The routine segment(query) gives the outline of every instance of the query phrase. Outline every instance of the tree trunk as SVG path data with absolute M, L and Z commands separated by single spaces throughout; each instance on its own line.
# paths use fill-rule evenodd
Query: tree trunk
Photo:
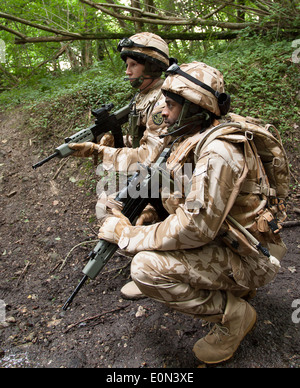
M 132 14 L 133 17 L 138 19 L 134 22 L 136 32 L 142 32 L 144 24 L 138 20 L 140 18 L 140 14 L 137 12 L 133 11 Z M 134 9 L 135 8 L 141 9 L 141 5 L 139 0 L 131 0 L 131 5 Z
M 83 67 L 88 68 L 93 64 L 92 53 L 92 43 L 91 41 L 87 41 L 82 44 L 82 48 L 81 52 L 82 54 L 81 63 Z
M 246 19 L 245 18 L 246 14 L 244 9 L 238 7 L 237 10 L 237 21 L 238 23 L 245 22 Z M 245 0 L 236 0 L 238 6 L 240 5 L 245 6 Z
M 92 56 L 92 41 L 90 40 L 82 43 L 81 48 L 81 64 L 84 68 L 88 68 L 92 65 L 93 61 Z M 84 7 L 83 11 L 84 17 L 84 29 L 87 34 L 89 31 L 89 23 L 88 21 L 86 9 Z
M 80 63 L 76 55 L 70 46 L 69 45 L 66 49 L 66 54 L 69 61 L 72 69 L 76 69 L 80 67 Z

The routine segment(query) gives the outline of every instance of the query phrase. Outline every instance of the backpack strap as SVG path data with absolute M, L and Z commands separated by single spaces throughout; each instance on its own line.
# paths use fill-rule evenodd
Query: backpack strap
M 252 149 L 253 153 L 255 156 L 258 168 L 258 174 L 257 179 L 252 181 L 250 180 L 244 181 L 241 187 L 241 191 L 245 193 L 251 193 L 261 195 L 268 197 L 276 197 L 277 193 L 275 189 L 270 186 L 269 180 L 255 144 L 254 137 L 254 133 L 250 130 L 252 129 L 247 122 L 240 120 L 242 121 L 224 123 L 212 128 L 203 134 L 195 149 L 195 164 L 200 156 L 201 149 L 205 148 L 211 142 L 220 137 L 226 139 L 226 136 L 234 134 L 242 133 L 245 137 Z M 281 143 L 280 135 L 276 129 L 279 138 Z

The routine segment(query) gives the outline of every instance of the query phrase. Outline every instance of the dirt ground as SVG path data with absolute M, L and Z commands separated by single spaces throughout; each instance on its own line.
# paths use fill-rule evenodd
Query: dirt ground
M 88 189 L 81 181 L 88 181 L 91 169 L 86 169 L 86 161 L 71 159 L 66 161 L 53 160 L 36 171 L 31 166 L 43 157 L 51 153 L 51 144 L 41 152 L 39 141 L 19 132 L 21 116 L 8 117 L 1 114 L 0 119 L 0 165 L 1 203 L 0 226 L 0 298 L 6 305 L 6 321 L 0 324 L 0 368 L 55 368 L 59 367 L 74 368 L 197 368 L 200 364 L 194 357 L 192 351 L 193 344 L 209 330 L 201 321 L 177 313 L 150 299 L 135 301 L 122 300 L 119 289 L 129 280 L 130 258 L 118 251 L 96 279 L 85 284 L 68 311 L 62 313 L 62 307 L 82 276 L 82 270 L 87 261 L 87 254 L 96 245 L 92 241 L 96 239 L 95 206 L 96 197 L 92 185 Z M 299 263 L 300 243 L 300 227 L 284 227 L 283 236 L 289 250 L 275 281 L 258 291 L 256 298 L 251 302 L 258 312 L 258 323 L 255 330 L 247 336 L 233 358 L 220 366 L 227 368 L 260 368 L 264 367 L 295 368 L 300 367 L 300 267 Z M 300 193 L 293 191 L 289 199 L 289 220 L 299 220 Z M 300 180 L 299 146 L 297 152 L 289 153 L 294 178 Z

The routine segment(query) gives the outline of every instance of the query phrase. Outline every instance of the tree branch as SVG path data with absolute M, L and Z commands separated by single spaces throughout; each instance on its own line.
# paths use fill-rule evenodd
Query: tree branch
M 117 39 L 121 39 L 125 37 L 124 33 L 112 33 L 106 32 L 108 33 L 87 34 L 83 34 L 76 38 L 65 36 L 34 37 L 16 38 L 15 41 L 16 44 L 36 43 L 45 42 L 58 42 L 80 40 L 96 40 Z M 174 40 L 178 39 L 194 41 L 192 40 L 206 40 L 211 39 L 220 40 L 233 39 L 238 36 L 238 32 L 225 31 L 223 32 L 215 32 L 193 33 L 171 33 L 161 32 L 160 35 L 163 39 L 168 40 Z
M 45 64 L 53 60 L 55 60 L 59 58 L 66 50 L 68 46 L 71 43 L 67 43 L 62 47 L 53 55 L 49 58 L 45 60 L 38 65 L 31 71 L 29 75 L 28 75 L 23 79 L 28 79 L 41 67 Z
M 0 30 L 4 30 L 17 36 L 23 39 L 26 38 L 26 35 L 23 34 L 10 28 L 5 26 L 1 24 L 0 25 Z
M 77 33 L 72 33 L 67 31 L 59 30 L 34 23 L 16 16 L 0 12 L 0 17 L 5 19 L 10 20 L 21 23 L 22 24 L 30 26 L 37 29 L 57 34 L 70 36 L 75 37 L 77 37 L 81 35 Z
M 151 13 L 146 13 L 149 18 L 145 17 L 138 17 L 128 16 L 118 13 L 107 10 L 105 7 L 110 7 L 112 4 L 95 3 L 90 0 L 78 0 L 82 3 L 86 4 L 111 16 L 118 19 L 136 22 L 140 22 L 152 24 L 167 25 L 172 25 L 176 26 L 183 25 L 197 26 L 197 25 L 213 27 L 218 27 L 224 29 L 241 30 L 248 27 L 253 27 L 253 29 L 260 29 L 260 22 L 246 22 L 242 23 L 226 22 L 222 22 L 215 20 L 209 20 L 201 18 L 197 18 L 191 19 L 176 17 L 171 17 L 165 18 L 160 15 L 155 14 Z M 273 21 L 264 23 L 263 28 L 269 28 L 278 27 L 278 22 Z M 127 6 L 128 10 L 132 8 Z M 150 14 L 151 16 L 153 19 L 150 18 Z
M 96 5 L 103 7 L 108 7 L 120 9 L 123 9 L 131 13 L 133 12 L 138 13 L 140 17 L 142 16 L 154 18 L 158 18 L 164 20 L 168 20 L 169 18 L 168 16 L 164 16 L 162 12 L 164 11 L 162 10 L 158 10 L 161 11 L 159 14 L 157 14 L 150 12 L 142 10 L 142 9 L 130 6 L 126 6 L 117 4 L 105 3 L 96 3 Z M 92 3 L 91 0 L 88 4 L 88 2 L 83 1 L 79 0 L 82 2 L 84 2 L 89 5 L 92 6 L 90 3 Z
M 0 17 L 9 20 L 41 30 L 56 34 L 53 36 L 39 36 L 29 37 L 4 25 L 0 24 L 1 29 L 16 35 L 15 43 L 20 44 L 46 42 L 68 42 L 79 40 L 121 39 L 121 38 L 135 32 L 130 30 L 134 27 L 127 26 L 123 20 L 130 21 L 136 23 L 143 23 L 152 25 L 179 26 L 186 26 L 186 28 L 192 28 L 193 26 L 210 27 L 214 27 L 220 29 L 224 29 L 227 31 L 218 31 L 198 33 L 184 33 L 175 32 L 171 34 L 164 32 L 159 32 L 162 38 L 168 40 L 182 39 L 187 40 L 228 39 L 232 39 L 236 37 L 239 31 L 249 26 L 253 32 L 274 28 L 282 28 L 286 34 L 291 31 L 293 36 L 300 30 L 300 27 L 291 24 L 290 29 L 287 21 L 289 17 L 278 19 L 274 13 L 274 4 L 266 0 L 261 0 L 256 3 L 257 9 L 247 7 L 240 4 L 233 3 L 233 0 L 223 1 L 207 1 L 207 5 L 214 10 L 201 17 L 190 18 L 173 15 L 167 15 L 165 11 L 154 8 L 150 12 L 134 7 L 116 4 L 111 0 L 106 3 L 96 3 L 91 0 L 79 0 L 81 3 L 94 8 L 116 19 L 125 30 L 129 30 L 123 33 L 103 33 L 99 34 L 75 33 L 35 23 L 13 15 L 2 12 L 0 12 Z M 265 13 L 274 18 L 266 22 L 262 23 L 258 21 L 240 22 L 242 23 L 216 20 L 220 11 L 227 6 L 243 9 L 247 12 L 252 12 L 257 15 Z M 119 10 L 121 12 L 115 12 L 111 9 Z M 122 14 L 122 10 L 130 14 Z
M 0 64 L 0 71 L 2 71 L 6 77 L 10 79 L 10 81 L 14 82 L 14 85 L 17 85 L 19 83 L 19 79 L 15 76 L 6 70 L 4 66 L 1 65 L 1 62 Z
M 207 19 L 212 17 L 214 15 L 219 12 L 223 9 L 229 5 L 233 5 L 232 4 L 234 0 L 230 0 L 232 1 L 226 2 L 222 4 L 214 10 L 212 11 L 208 14 L 203 17 L 203 19 Z

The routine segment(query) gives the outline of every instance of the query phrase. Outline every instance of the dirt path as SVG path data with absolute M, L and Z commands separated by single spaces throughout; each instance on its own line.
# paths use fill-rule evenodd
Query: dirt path
M 191 350 L 195 342 L 207 332 L 208 328 L 202 326 L 202 322 L 179 314 L 151 300 L 127 301 L 121 298 L 119 290 L 128 279 L 130 258 L 118 253 L 108 264 L 97 279 L 86 284 L 66 313 L 62 313 L 61 308 L 81 277 L 87 254 L 95 244 L 91 243 L 72 248 L 79 244 L 96 238 L 96 227 L 94 214 L 95 194 L 81 184 L 90 174 L 81 160 L 70 160 L 62 166 L 58 161 L 52 161 L 35 172 L 31 167 L 40 157 L 36 139 L 20 139 L 20 134 L 15 128 L 21 117 L 7 118 L 0 116 L 0 201 L 1 205 L 0 224 L 0 299 L 6 303 L 6 322 L 0 325 L 0 367 L 34 367 L 38 368 L 71 367 L 131 367 L 168 367 L 193 368 L 199 365 Z M 299 275 L 300 227 L 285 229 L 283 233 L 289 252 L 275 281 L 259 291 L 252 303 L 257 310 L 259 317 L 257 329 L 246 338 L 233 359 L 221 365 L 226 368 L 239 367 L 300 367 L 300 310 L 300 280 Z M 295 206 L 299 208 L 299 196 L 295 194 L 289 207 Z M 293 163 L 298 163 L 295 168 L 296 173 L 300 161 L 293 156 Z M 291 212 L 290 219 L 297 219 L 297 214 Z M 54 180 L 53 177 L 61 166 L 61 170 Z M 67 258 L 66 265 L 61 269 L 62 262 Z

